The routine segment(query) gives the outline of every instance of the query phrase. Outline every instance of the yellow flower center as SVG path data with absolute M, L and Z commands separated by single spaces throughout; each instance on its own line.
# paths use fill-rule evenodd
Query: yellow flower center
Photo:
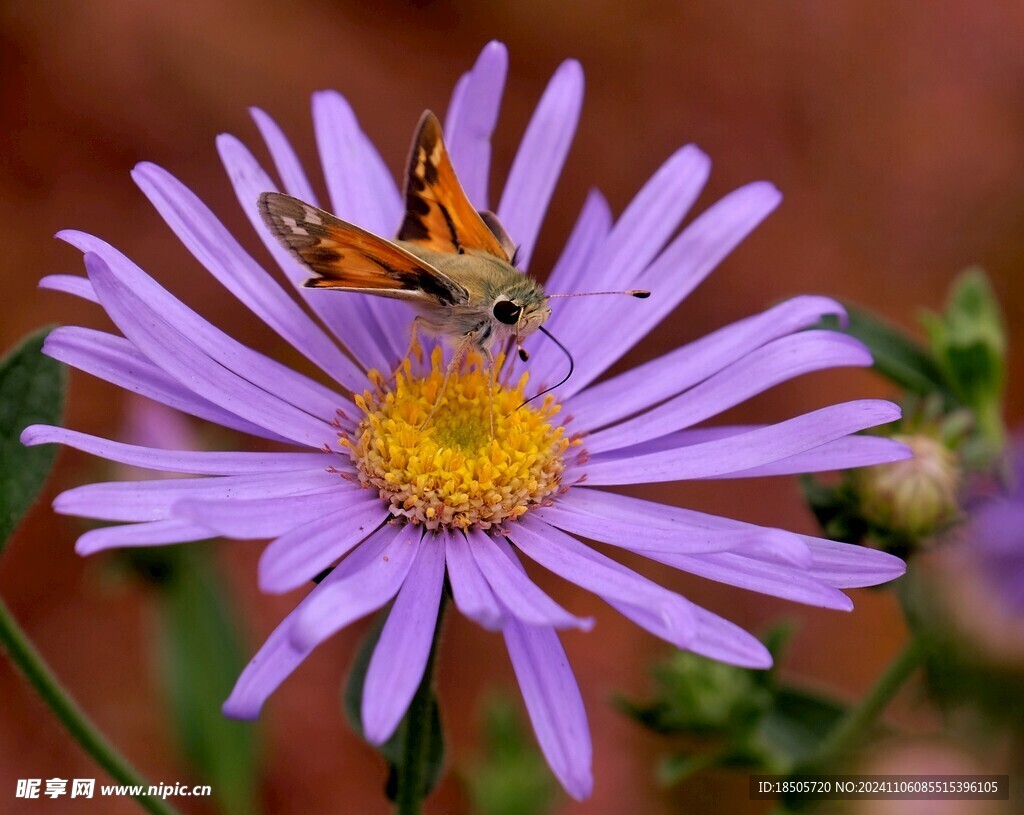
M 561 408 L 549 395 L 539 406 L 523 405 L 526 373 L 514 388 L 496 381 L 489 387 L 493 373 L 478 355 L 473 354 L 444 382 L 446 366 L 440 349 L 435 349 L 427 375 L 415 376 L 407 359 L 399 369 L 393 386 L 387 387 L 380 373 L 370 372 L 376 389 L 355 398 L 365 416 L 351 436 L 340 439 L 355 463 L 362 485 L 379 490 L 380 497 L 390 503 L 392 513 L 433 530 L 441 527 L 486 529 L 524 514 L 531 506 L 539 504 L 560 488 L 566 450 L 580 442 L 566 438 L 564 428 L 552 420 Z

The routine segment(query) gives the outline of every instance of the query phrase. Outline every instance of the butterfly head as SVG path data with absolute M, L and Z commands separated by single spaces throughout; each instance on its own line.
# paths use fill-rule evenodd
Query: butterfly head
M 534 332 L 548 319 L 551 313 L 547 298 L 539 285 L 527 276 L 522 276 L 494 298 L 490 307 L 490 315 L 494 322 L 521 341 Z

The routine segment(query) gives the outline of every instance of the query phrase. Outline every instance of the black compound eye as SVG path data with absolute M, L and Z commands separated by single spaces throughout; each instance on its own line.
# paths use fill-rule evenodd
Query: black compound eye
M 496 319 L 501 322 L 508 325 L 516 324 L 519 320 L 522 311 L 522 307 L 509 300 L 500 300 L 495 303 L 493 307 L 493 314 Z

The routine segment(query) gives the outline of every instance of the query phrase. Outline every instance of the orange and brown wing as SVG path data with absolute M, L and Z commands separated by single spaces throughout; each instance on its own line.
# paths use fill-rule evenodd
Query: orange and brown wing
M 300 200 L 280 193 L 268 192 L 260 196 L 258 206 L 263 219 L 272 232 L 291 253 L 317 276 L 305 282 L 308 287 L 341 289 L 407 300 L 424 300 L 445 304 L 464 302 L 468 297 L 466 290 L 441 272 L 400 247 Z
M 398 235 L 399 240 L 417 243 L 435 251 L 451 253 L 464 253 L 471 250 L 482 251 L 510 263 L 512 256 L 470 203 L 456 175 L 442 138 L 441 126 L 432 112 L 426 111 L 421 118 L 414 141 L 406 177 L 406 215 Z

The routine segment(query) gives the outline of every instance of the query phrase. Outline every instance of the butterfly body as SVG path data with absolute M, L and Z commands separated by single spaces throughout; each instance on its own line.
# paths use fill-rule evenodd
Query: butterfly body
M 445 147 L 437 119 L 428 111 L 420 120 L 408 165 L 405 190 L 406 212 L 395 241 L 383 239 L 299 199 L 271 191 L 260 195 L 259 206 L 263 219 L 285 247 L 316 275 L 304 284 L 309 287 L 349 291 L 405 300 L 418 309 L 417 325 L 445 338 L 463 352 L 472 346 L 487 355 L 496 344 L 513 337 L 518 344 L 545 322 L 551 312 L 541 285 L 514 267 L 515 246 L 495 214 L 476 211 L 461 187 Z
M 487 351 L 512 337 L 522 340 L 544 323 L 550 315 L 550 307 L 540 284 L 501 259 L 485 253 L 471 250 L 462 254 L 439 252 L 411 242 L 397 241 L 396 245 L 415 255 L 461 286 L 466 294 L 451 303 L 439 304 L 432 302 L 424 306 L 413 300 L 409 301 L 418 308 L 421 324 L 433 334 L 442 336 L 452 342 L 468 336 L 479 351 Z M 496 317 L 495 308 L 498 303 L 509 303 L 504 312 L 517 318 L 510 324 Z

